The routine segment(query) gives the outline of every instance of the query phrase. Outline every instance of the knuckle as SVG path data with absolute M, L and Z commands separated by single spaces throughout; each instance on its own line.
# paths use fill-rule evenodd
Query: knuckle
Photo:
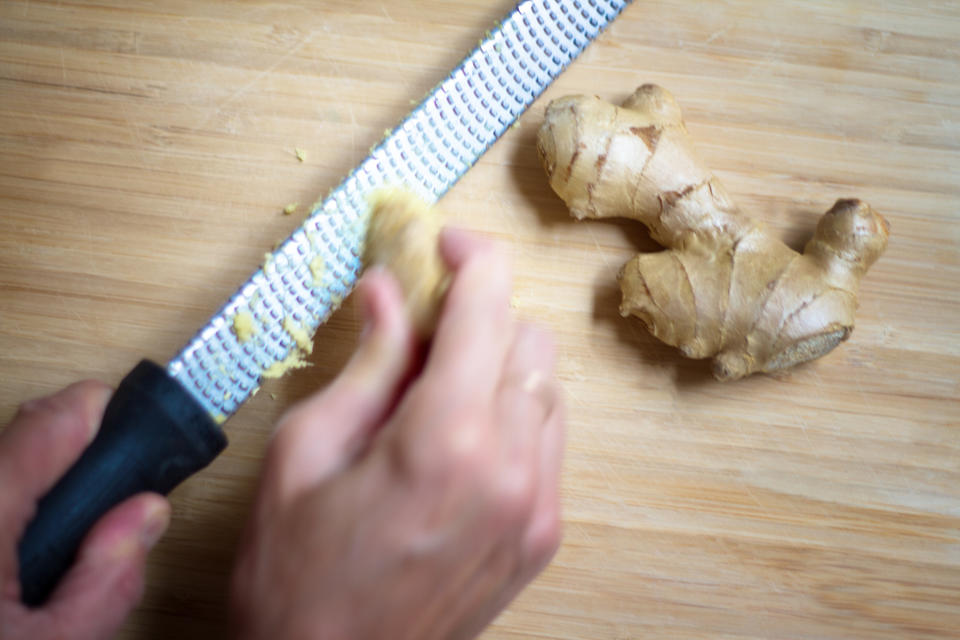
M 490 497 L 494 510 L 508 522 L 515 522 L 527 519 L 533 510 L 536 493 L 536 477 L 532 470 L 518 465 L 513 468 L 509 468 L 496 475 L 492 480 L 491 485 L 492 493 Z
M 458 477 L 468 482 L 475 482 L 482 478 L 487 468 L 487 446 L 484 440 L 482 430 L 469 421 L 457 421 L 439 433 L 430 452 L 424 452 L 426 459 L 423 466 L 440 476 L 446 478 Z
M 398 436 L 391 443 L 391 456 L 400 474 L 430 482 L 446 482 L 457 479 L 474 485 L 489 467 L 488 463 L 490 446 L 489 429 L 485 427 L 483 419 L 472 412 L 459 410 L 446 411 L 443 401 L 422 390 L 418 390 L 418 394 L 409 411 L 403 416 L 404 428 L 397 431 Z

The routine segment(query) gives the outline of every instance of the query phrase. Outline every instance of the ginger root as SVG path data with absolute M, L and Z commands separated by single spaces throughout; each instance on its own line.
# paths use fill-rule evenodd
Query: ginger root
M 407 313 L 417 334 L 425 339 L 434 332 L 442 298 L 449 283 L 449 273 L 438 251 L 438 237 L 442 227 L 439 213 L 413 194 L 399 189 L 380 189 L 369 198 L 371 206 L 364 253 L 364 265 L 383 265 L 397 278 L 404 294 Z
M 713 358 L 713 374 L 720 380 L 736 379 L 750 374 L 784 369 L 822 356 L 848 338 L 853 328 L 859 280 L 886 248 L 889 224 L 867 204 L 855 199 L 840 199 L 820 220 L 814 235 L 801 255 L 770 234 L 761 223 L 742 214 L 717 179 L 705 168 L 694 152 L 677 103 L 667 91 L 655 85 L 643 85 L 619 107 L 592 96 L 568 96 L 551 102 L 537 137 L 537 149 L 551 185 L 576 218 L 632 217 L 647 226 L 653 239 L 669 250 L 634 256 L 618 274 L 622 292 L 621 316 L 636 315 L 659 340 L 679 348 L 687 358 Z

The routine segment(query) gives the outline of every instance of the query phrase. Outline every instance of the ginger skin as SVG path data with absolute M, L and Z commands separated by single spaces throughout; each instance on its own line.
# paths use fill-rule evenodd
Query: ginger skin
M 439 212 L 429 206 L 412 193 L 398 189 L 380 189 L 372 195 L 364 254 L 365 266 L 380 265 L 386 267 L 398 281 L 404 294 L 406 311 L 417 334 L 422 338 L 430 338 L 435 328 L 443 296 L 449 283 L 449 272 L 439 253 L 438 238 L 442 227 Z
M 619 107 L 592 96 L 568 96 L 551 102 L 538 134 L 537 149 L 551 185 L 576 218 L 632 217 L 647 226 L 653 239 L 669 250 L 634 256 L 618 275 L 622 292 L 621 315 L 636 315 L 659 340 L 679 348 L 687 358 L 713 358 L 713 374 L 720 380 L 737 379 L 753 373 L 785 369 L 822 356 L 848 338 L 853 328 L 859 280 L 886 248 L 889 224 L 867 204 L 855 199 L 840 199 L 820 220 L 815 233 L 801 255 L 770 234 L 761 223 L 742 214 L 718 181 L 696 156 L 675 100 L 667 91 L 655 85 L 643 85 Z

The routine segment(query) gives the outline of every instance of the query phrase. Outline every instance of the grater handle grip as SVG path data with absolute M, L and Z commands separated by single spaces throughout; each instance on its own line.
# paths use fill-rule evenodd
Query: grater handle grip
M 21 598 L 26 605 L 35 606 L 43 603 L 72 564 L 77 551 L 87 532 L 101 516 L 126 498 L 145 491 L 166 494 L 182 481 L 207 465 L 225 448 L 227 442 L 223 431 L 193 397 L 161 367 L 144 359 L 124 378 L 107 406 L 98 434 L 74 465 L 40 501 L 35 515 L 20 540 L 18 551 Z

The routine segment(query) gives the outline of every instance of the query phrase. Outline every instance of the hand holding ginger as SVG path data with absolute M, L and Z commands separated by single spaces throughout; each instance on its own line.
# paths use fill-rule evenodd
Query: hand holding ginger
M 624 266 L 619 276 L 622 292 L 621 314 L 638 316 L 658 339 L 679 348 L 687 358 L 713 358 L 713 373 L 719 380 L 736 379 L 758 371 L 769 372 L 787 368 L 822 356 L 848 338 L 853 328 L 859 280 L 885 249 L 889 230 L 887 222 L 865 202 L 840 199 L 820 220 L 816 232 L 801 255 L 768 233 L 760 222 L 742 215 L 719 182 L 696 157 L 676 102 L 668 92 L 655 85 L 643 85 L 620 108 L 591 96 L 569 96 L 550 103 L 536 145 L 553 190 L 565 201 L 575 218 L 627 217 L 637 219 L 649 228 L 652 238 L 670 250 L 636 256 Z
M 266 458 L 261 483 L 233 581 L 232 599 L 237 636 L 244 639 L 465 640 L 475 637 L 548 562 L 559 543 L 558 485 L 563 438 L 563 410 L 553 374 L 553 349 L 549 338 L 537 329 L 517 324 L 509 313 L 510 273 L 506 261 L 486 244 L 462 233 L 441 234 L 440 253 L 452 275 L 425 366 L 418 372 L 414 351 L 417 341 L 398 281 L 379 268 L 366 274 L 357 291 L 369 320 L 359 348 L 345 370 L 327 389 L 292 408 L 280 422 Z

